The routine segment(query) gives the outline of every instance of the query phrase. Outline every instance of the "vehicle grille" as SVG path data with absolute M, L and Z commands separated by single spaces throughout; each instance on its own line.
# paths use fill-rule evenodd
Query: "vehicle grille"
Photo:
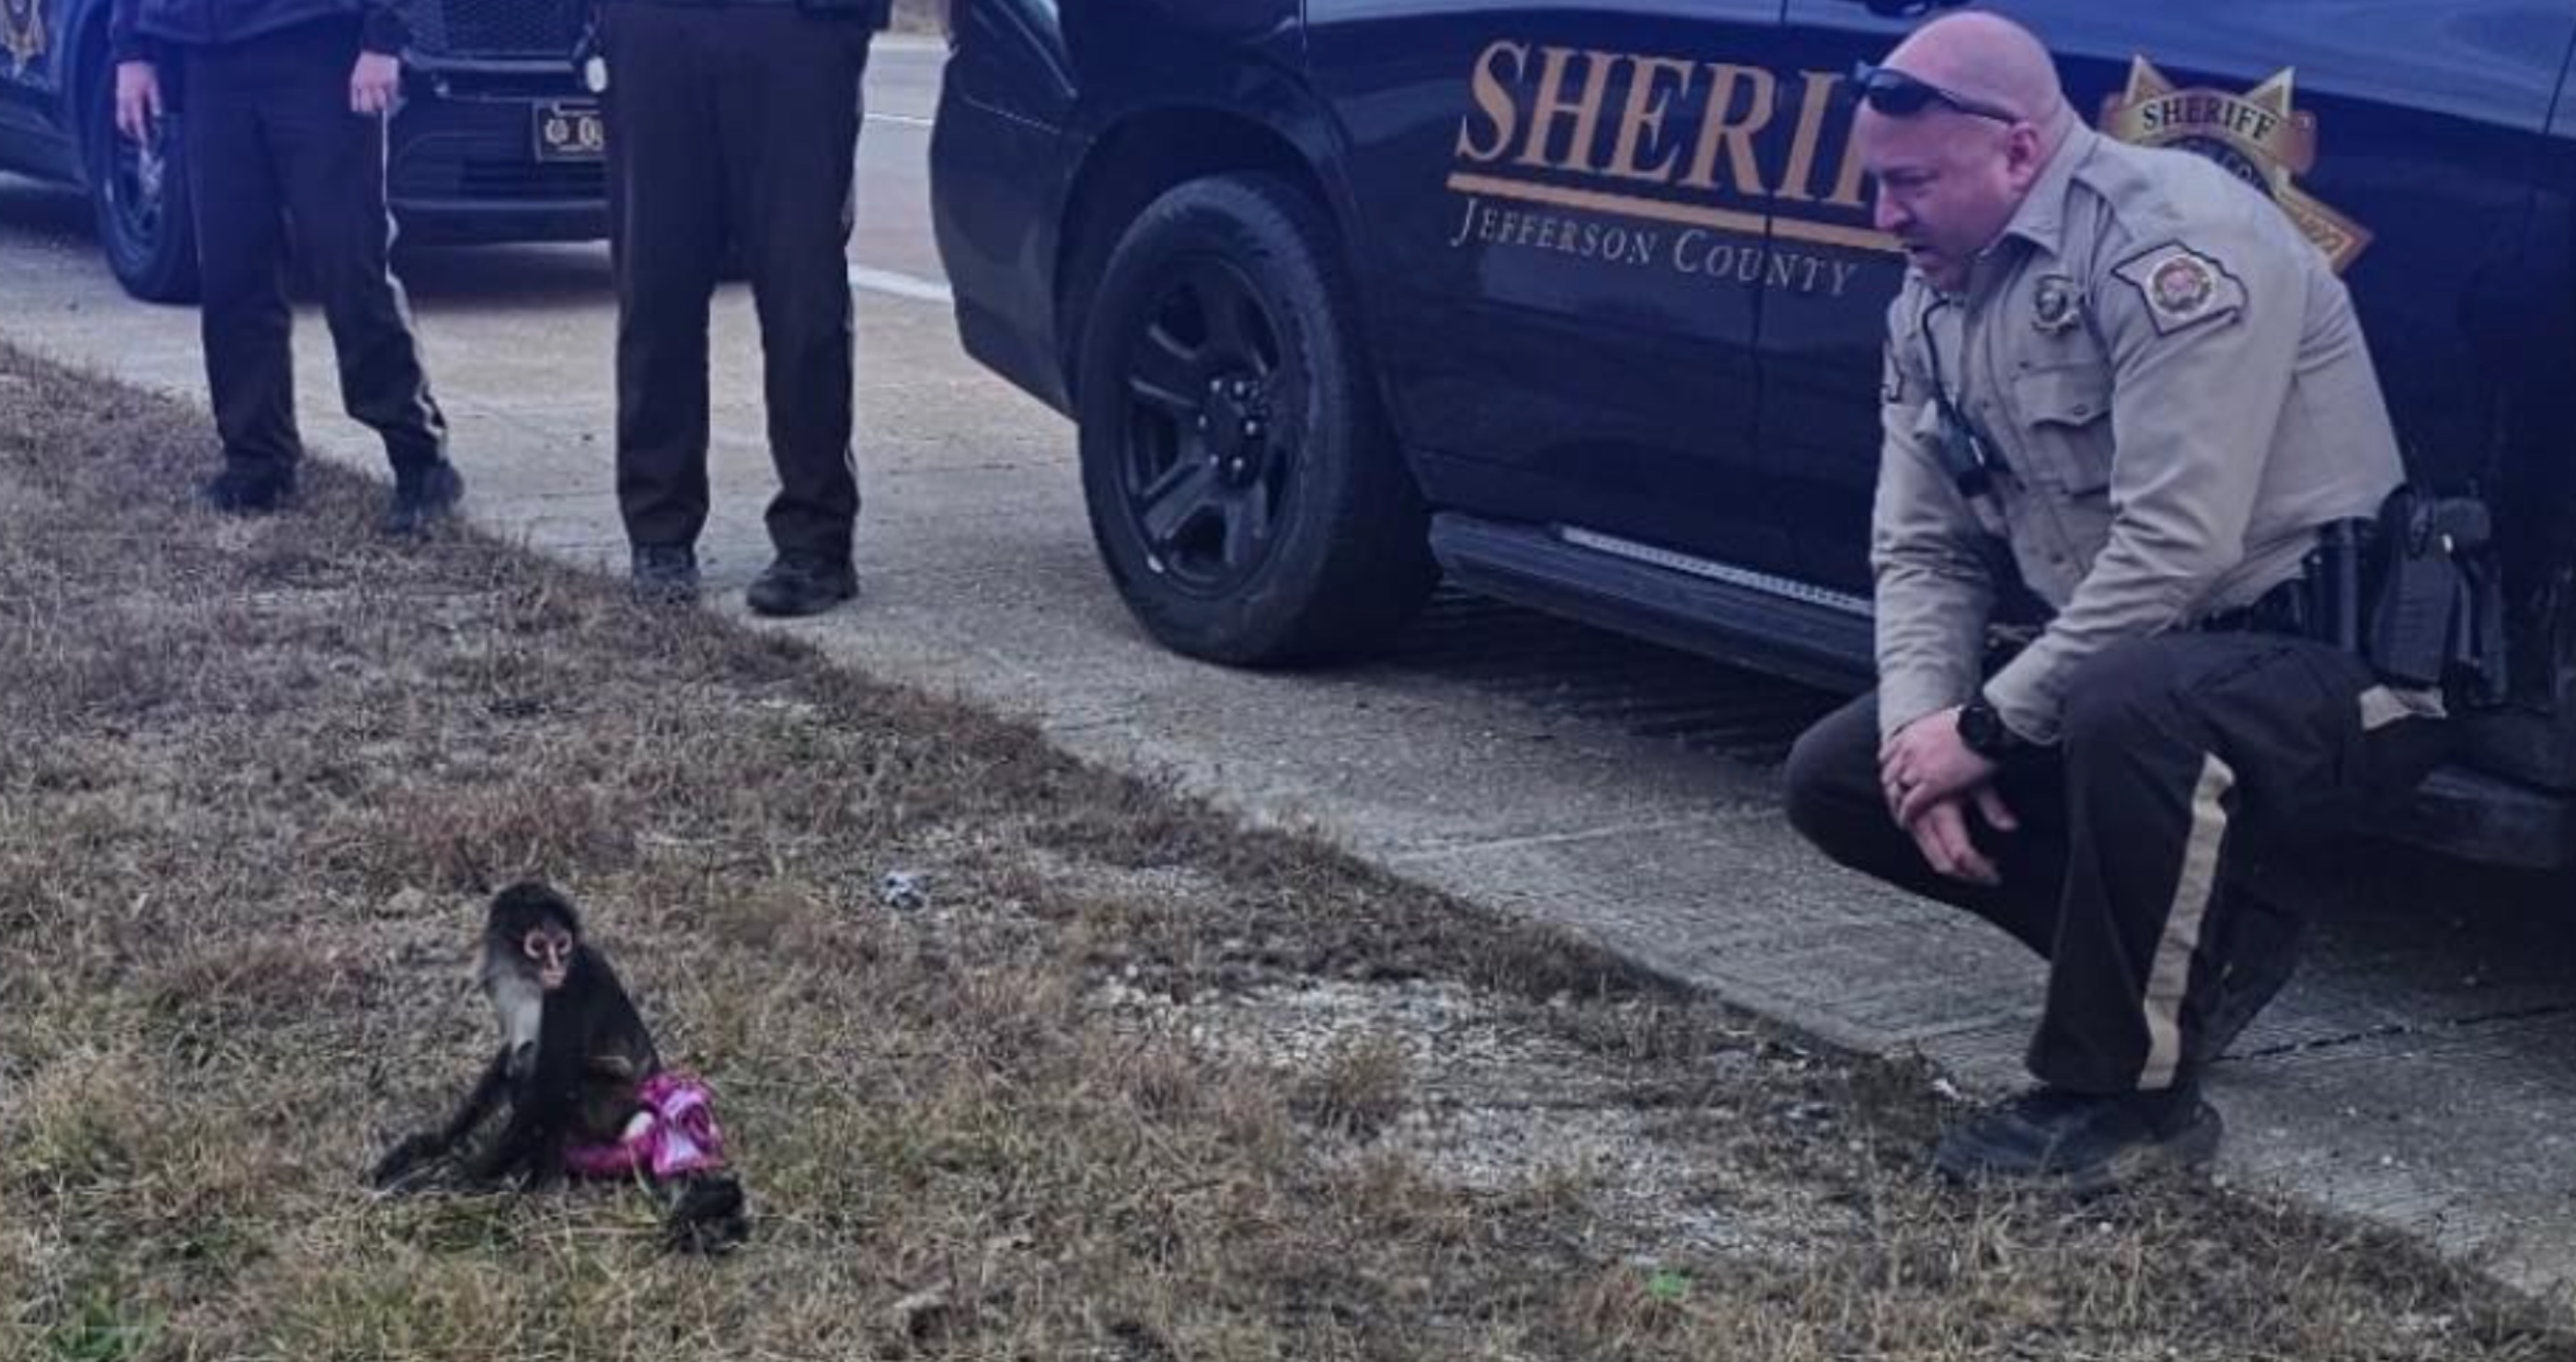
M 538 205 L 595 203 L 605 197 L 605 167 L 599 162 L 539 163 L 530 155 L 530 135 L 523 110 L 509 109 L 516 117 L 480 116 L 467 125 L 459 119 L 433 131 L 403 139 L 395 150 L 389 176 L 389 196 L 398 204 L 429 202 Z
M 586 0 L 408 0 L 406 11 L 412 25 L 415 47 L 427 54 L 460 58 L 569 57 L 580 39 L 587 9 Z

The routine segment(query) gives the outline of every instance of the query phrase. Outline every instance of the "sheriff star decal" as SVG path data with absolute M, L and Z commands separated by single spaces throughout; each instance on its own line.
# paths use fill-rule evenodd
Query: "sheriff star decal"
M 0 50 L 5 50 L 15 71 L 22 75 L 32 61 L 48 49 L 50 41 L 43 8 L 47 0 L 0 0 Z
M 2317 116 L 2294 107 L 2294 69 L 2284 69 L 2245 93 L 2206 87 L 2183 88 L 2141 55 L 2135 58 L 2124 91 L 2105 99 L 2099 129 L 2116 139 L 2138 145 L 2181 149 L 2204 155 L 2270 196 L 2327 258 L 2337 272 L 2345 271 L 2372 241 L 2370 231 L 2304 191 L 2294 181 L 2316 165 L 2319 141 Z
M 2115 268 L 2114 275 L 2140 290 L 2159 335 L 2171 333 L 2240 311 L 2247 300 L 2243 284 L 2215 259 L 2177 242 L 2146 251 Z

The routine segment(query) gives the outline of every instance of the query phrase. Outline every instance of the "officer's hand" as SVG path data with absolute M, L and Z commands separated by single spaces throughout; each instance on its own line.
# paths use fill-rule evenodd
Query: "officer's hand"
M 1968 813 L 1969 799 L 1954 798 L 1930 804 L 1904 827 L 1935 872 L 1952 879 L 1990 887 L 2001 884 L 2000 872 L 1975 844 L 1970 832 Z
M 1961 797 L 1990 784 L 1999 769 L 1997 764 L 1969 749 L 1958 733 L 1958 707 L 1923 717 L 1898 732 L 1881 750 L 1882 786 L 1897 822 L 1910 826 L 1923 811 L 1934 804 Z M 2002 828 L 2012 827 L 2008 810 Z
M 163 102 L 155 65 L 147 61 L 123 61 L 115 67 L 115 125 L 122 135 L 138 143 L 148 142 L 163 113 Z
M 400 89 L 401 68 L 399 59 L 390 55 L 363 51 L 357 60 L 350 79 L 350 107 L 354 114 L 369 116 L 386 114 L 394 108 Z

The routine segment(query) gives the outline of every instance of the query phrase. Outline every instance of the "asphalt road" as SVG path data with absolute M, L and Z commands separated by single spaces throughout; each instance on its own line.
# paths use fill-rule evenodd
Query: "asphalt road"
M 941 53 L 921 40 L 888 40 L 872 65 L 851 278 L 859 299 L 864 601 L 854 611 L 789 627 L 856 666 L 1028 717 L 1086 756 L 1172 776 L 1260 821 L 1312 828 L 1399 870 L 1479 901 L 1578 926 L 1644 960 L 1838 1044 L 1929 1055 L 1971 1093 L 2013 1084 L 2041 976 L 1997 934 L 1833 870 L 1801 847 L 1777 814 L 1772 764 L 1790 735 L 1830 699 L 1509 609 L 1447 598 L 1389 660 L 1330 673 L 1256 676 L 1174 659 L 1141 637 L 1097 568 L 1081 512 L 1070 427 L 962 357 L 928 229 L 926 155 Z M 2400 859 L 2377 862 L 2329 906 L 2308 968 L 2212 1080 L 2231 1125 L 2226 1174 L 2411 1230 L 2551 1288 L 2576 1281 L 2576 1022 L 2576 903 L 2554 903 L 2532 886 Z M 612 307 L 604 247 L 411 251 L 402 263 L 481 523 L 539 549 L 614 566 L 624 553 L 610 485 Z M 0 338 L 201 401 L 201 363 L 189 314 L 127 301 L 100 265 L 78 197 L 0 176 Z M 767 489 L 756 341 L 740 287 L 718 299 L 715 515 L 702 546 L 715 587 L 738 588 L 766 559 L 759 514 Z M 318 453 L 381 471 L 371 439 L 336 415 L 328 345 L 309 311 L 299 331 L 307 435 Z

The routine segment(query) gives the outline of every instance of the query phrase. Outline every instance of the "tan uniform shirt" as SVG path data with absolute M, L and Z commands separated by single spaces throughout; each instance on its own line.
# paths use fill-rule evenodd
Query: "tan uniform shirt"
M 2056 741 L 2067 687 L 2078 666 L 2115 644 L 2164 632 L 2248 603 L 2297 574 L 2323 523 L 2374 514 L 2403 471 L 2384 400 L 2345 286 L 2278 207 L 2209 161 L 2187 153 L 2136 148 L 2080 128 L 2068 137 L 1961 297 L 1941 296 L 1915 273 L 1891 309 L 1882 462 L 1872 528 L 1883 733 L 1975 697 L 1994 590 L 1983 556 L 1998 537 L 2054 617 L 2038 640 L 1984 685 L 2013 731 L 2039 743 Z M 1984 496 L 1965 496 L 1940 456 L 1934 373 L 2007 467 Z

